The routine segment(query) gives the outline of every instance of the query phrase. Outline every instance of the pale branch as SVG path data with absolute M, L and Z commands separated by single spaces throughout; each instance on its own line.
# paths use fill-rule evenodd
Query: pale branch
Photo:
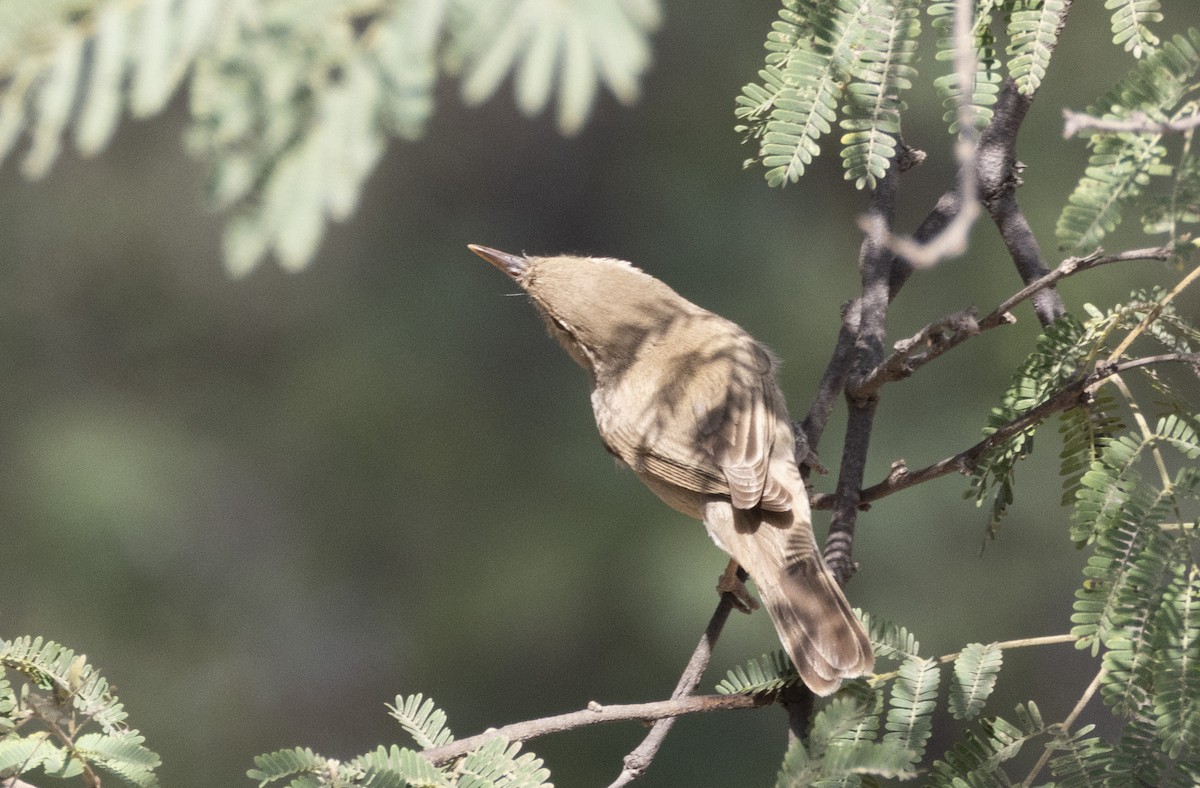
M 1110 377 L 1132 369 L 1153 364 L 1170 363 L 1200 364 L 1200 353 L 1168 353 L 1116 363 L 1100 363 L 1087 375 L 1080 376 L 1040 404 L 1004 425 L 970 448 L 918 470 L 909 470 L 903 460 L 895 462 L 884 480 L 861 491 L 857 497 L 860 506 L 864 506 L 894 493 L 955 472 L 969 475 L 982 457 L 997 446 L 1023 431 L 1040 423 L 1053 414 L 1077 406 Z M 814 494 L 811 499 L 812 509 L 836 509 L 838 494 Z
M 1200 128 L 1200 114 L 1187 115 L 1164 121 L 1156 121 L 1149 118 L 1144 112 L 1136 111 L 1132 112 L 1125 119 L 1098 118 L 1085 113 L 1064 109 L 1063 114 L 1064 122 L 1063 137 L 1068 139 L 1082 132 L 1141 133 L 1148 134 L 1183 133 Z
M 420 754 L 435 765 L 441 765 L 463 756 L 498 737 L 511 742 L 525 741 L 545 735 L 567 731 L 598 724 L 623 721 L 638 721 L 643 722 L 698 713 L 761 707 L 774 702 L 774 697 L 769 695 L 713 695 L 690 695 L 682 698 L 637 704 L 603 705 L 591 702 L 586 709 L 507 725 L 437 747 L 424 750 Z
M 1067 734 L 1086 706 L 1098 690 L 1107 672 L 1107 668 L 1102 666 L 1092 680 L 1072 710 L 1060 725 L 1062 734 Z M 1056 752 L 1056 750 L 1048 745 L 1032 769 L 1023 781 L 1019 784 L 1018 788 L 1030 788 L 1038 774 L 1042 771 Z
M 676 700 L 691 695 L 699 684 L 708 665 L 715 645 L 735 604 L 735 597 L 732 592 L 721 593 L 720 600 L 701 638 L 683 671 L 670 698 Z M 640 777 L 649 767 L 674 723 L 676 716 L 658 718 L 640 744 L 624 758 L 622 771 L 609 788 L 619 788 Z M 749 575 L 739 566 L 738 577 L 744 582 Z
M 978 65 L 978 55 L 975 44 L 974 15 L 976 4 L 973 0 L 956 0 L 953 19 L 954 54 L 954 69 L 958 84 L 957 119 L 959 129 L 955 147 L 955 156 L 959 166 L 955 189 L 959 197 L 958 208 L 939 232 L 924 239 L 893 236 L 889 226 L 887 233 L 876 238 L 876 242 L 889 248 L 910 266 L 917 268 L 930 268 L 945 259 L 961 255 L 967 250 L 970 230 L 979 214 L 977 170 L 979 136 L 975 126 L 971 102 Z M 865 231 L 879 230 L 864 222 L 859 222 Z
M 1075 635 L 1068 634 L 1015 639 L 996 642 L 992 644 L 1000 650 L 1032 647 L 1070 643 L 1075 643 L 1078 639 Z M 871 676 L 868 680 L 871 685 L 875 686 L 894 679 L 899 675 L 899 671 L 892 671 Z M 962 651 L 956 651 L 938 657 L 936 661 L 940 664 L 946 664 L 954 661 L 962 655 Z

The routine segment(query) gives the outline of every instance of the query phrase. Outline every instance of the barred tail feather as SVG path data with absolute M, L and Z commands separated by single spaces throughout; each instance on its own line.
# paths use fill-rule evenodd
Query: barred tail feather
M 735 509 L 726 501 L 713 501 L 705 507 L 705 524 L 716 542 L 750 574 L 783 644 L 808 689 L 821 696 L 835 692 L 843 679 L 870 674 L 875 663 L 869 638 L 817 549 L 808 518 L 791 511 L 781 513 Z

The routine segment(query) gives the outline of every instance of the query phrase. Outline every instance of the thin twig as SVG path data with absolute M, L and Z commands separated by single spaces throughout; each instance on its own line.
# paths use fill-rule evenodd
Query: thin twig
M 1132 343 L 1156 320 L 1161 313 L 1163 308 L 1200 276 L 1200 266 L 1197 266 L 1178 282 L 1173 289 L 1155 303 L 1134 329 L 1129 332 L 1108 357 L 1109 363 L 1121 357 Z
M 942 318 L 924 327 L 912 337 L 895 343 L 893 353 L 868 375 L 861 385 L 865 389 L 873 389 L 885 383 L 908 377 L 922 366 L 981 332 L 1003 325 L 1010 325 L 1016 321 L 1010 311 L 1017 305 L 1068 276 L 1103 265 L 1117 262 L 1139 260 L 1166 260 L 1170 258 L 1171 250 L 1166 246 L 1131 250 L 1112 255 L 1094 255 L 1067 258 L 1055 269 L 1029 284 L 1003 302 L 982 319 L 976 320 L 974 309 L 967 309 Z
M 1129 250 L 1111 255 L 1103 255 L 1098 252 L 1084 257 L 1073 257 L 1063 260 L 1055 270 L 1032 282 L 1003 302 L 979 322 L 981 330 L 1012 321 L 1005 317 L 1015 306 L 1044 289 L 1052 286 L 1062 279 L 1077 273 L 1104 265 L 1118 262 L 1146 260 L 1168 260 L 1172 252 L 1167 246 Z
M 1085 113 L 1063 109 L 1064 124 L 1063 137 L 1068 139 L 1082 132 L 1126 132 L 1151 134 L 1174 133 L 1183 133 L 1200 127 L 1200 113 L 1164 121 L 1153 121 L 1145 113 L 1138 111 L 1131 112 L 1127 119 L 1112 119 L 1098 118 Z
M 1066 735 L 1096 692 L 1106 674 L 1106 668 L 1102 666 L 1086 689 L 1075 706 L 1061 724 L 1062 734 Z M 1046 748 L 1039 759 L 1026 777 L 1019 785 L 1028 788 L 1033 785 L 1033 781 L 1050 760 L 1054 750 Z
M 1061 635 L 1044 636 L 1016 639 L 998 642 L 992 644 L 1002 650 L 1010 649 L 1067 643 L 1074 643 L 1078 639 L 1073 635 L 1065 634 Z M 871 676 L 869 680 L 872 685 L 877 685 L 895 678 L 899 674 L 899 670 Z M 938 664 L 946 664 L 955 660 L 962 655 L 962 650 L 937 657 Z
M 1172 485 L 1171 477 L 1160 449 L 1152 440 L 1154 435 L 1138 403 L 1120 375 L 1113 375 L 1109 380 L 1121 393 L 1143 437 L 1150 446 L 1152 457 L 1160 476 L 1164 489 L 1170 489 Z
M 756 708 L 774 702 L 774 697 L 767 695 L 711 694 L 637 704 L 603 705 L 593 702 L 583 710 L 511 724 L 449 743 L 439 747 L 423 750 L 421 754 L 436 766 L 447 763 L 470 752 L 499 737 L 509 741 L 525 741 L 546 735 L 598 724 L 621 721 L 651 721 L 665 718 L 712 711 Z
M 715 645 L 735 604 L 734 594 L 727 592 L 722 594 L 718 605 L 693 653 L 683 671 L 671 696 L 672 700 L 690 696 L 699 684 L 708 665 Z M 640 777 L 649 767 L 674 723 L 676 717 L 664 717 L 655 722 L 641 743 L 623 759 L 623 770 L 609 788 L 619 788 Z M 748 576 L 744 569 L 738 568 L 738 577 L 744 582 Z

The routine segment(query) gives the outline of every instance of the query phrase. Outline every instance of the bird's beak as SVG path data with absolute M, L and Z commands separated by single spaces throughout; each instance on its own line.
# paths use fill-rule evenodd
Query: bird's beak
M 468 244 L 468 248 L 473 252 L 514 279 L 518 279 L 527 269 L 528 262 L 525 257 L 511 254 L 488 247 L 475 244 Z

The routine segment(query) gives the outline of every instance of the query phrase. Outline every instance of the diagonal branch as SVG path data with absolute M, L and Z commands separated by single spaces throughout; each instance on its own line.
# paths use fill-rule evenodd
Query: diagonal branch
M 1021 94 L 1015 82 L 1010 78 L 1005 81 L 994 110 L 993 119 L 981 136 L 976 169 L 981 201 L 995 224 L 1021 279 L 1027 285 L 1046 276 L 1049 272 L 1043 260 L 1036 237 L 1016 198 L 1015 191 L 1021 183 L 1020 172 L 1023 167 L 1016 159 L 1016 143 L 1020 129 L 1034 98 Z M 1060 296 L 1053 289 L 1046 287 L 1033 294 L 1034 308 L 1041 325 L 1048 325 L 1066 313 Z
M 1098 386 L 1114 375 L 1143 366 L 1165 363 L 1200 364 L 1200 353 L 1167 353 L 1154 356 L 1133 359 L 1114 364 L 1100 363 L 1087 375 L 1080 376 L 1046 400 L 1019 417 L 998 428 L 990 435 L 966 450 L 915 471 L 910 471 L 902 461 L 895 462 L 884 481 L 862 490 L 858 497 L 860 505 L 866 505 L 899 491 L 955 472 L 966 474 L 972 473 L 981 458 L 997 446 L 1023 431 L 1040 423 L 1053 414 L 1073 408 L 1085 401 Z M 836 509 L 837 495 L 818 495 L 812 497 L 811 504 L 814 509 Z
M 603 706 L 593 701 L 586 709 L 507 725 L 421 752 L 424 757 L 435 765 L 441 765 L 463 756 L 492 740 L 501 737 L 508 741 L 525 741 L 549 734 L 567 731 L 598 724 L 622 721 L 648 721 L 712 711 L 756 708 L 775 702 L 771 695 L 722 695 L 714 694 L 687 697 L 654 702 Z
M 1096 254 L 1065 259 L 1057 268 L 1032 282 L 996 307 L 982 319 L 976 319 L 974 307 L 944 317 L 927 325 L 911 337 L 895 343 L 893 352 L 865 377 L 860 386 L 860 390 L 873 391 L 887 383 L 909 377 L 924 365 L 986 330 L 1014 323 L 1016 319 L 1010 312 L 1014 307 L 1067 277 L 1086 270 L 1111 263 L 1138 260 L 1168 260 L 1171 254 L 1170 247 L 1164 246 L 1131 250 L 1111 255 Z
M 710 620 L 702 637 L 682 673 L 670 699 L 676 700 L 693 695 L 709 663 L 714 647 L 735 604 L 735 597 L 732 592 L 722 593 L 719 603 Z M 640 744 L 624 758 L 622 772 L 608 788 L 619 788 L 640 777 L 649 767 L 674 723 L 676 716 L 658 718 Z M 740 566 L 737 571 L 738 578 L 744 582 L 749 575 Z
M 1054 270 L 1034 281 L 999 305 L 980 322 L 981 329 L 991 328 L 1012 321 L 1005 317 L 1013 307 L 1043 290 L 1054 285 L 1060 280 L 1076 273 L 1100 266 L 1117 262 L 1144 260 L 1169 260 L 1172 252 L 1168 246 L 1136 249 L 1110 255 L 1103 255 L 1098 252 L 1088 256 L 1067 258 Z

